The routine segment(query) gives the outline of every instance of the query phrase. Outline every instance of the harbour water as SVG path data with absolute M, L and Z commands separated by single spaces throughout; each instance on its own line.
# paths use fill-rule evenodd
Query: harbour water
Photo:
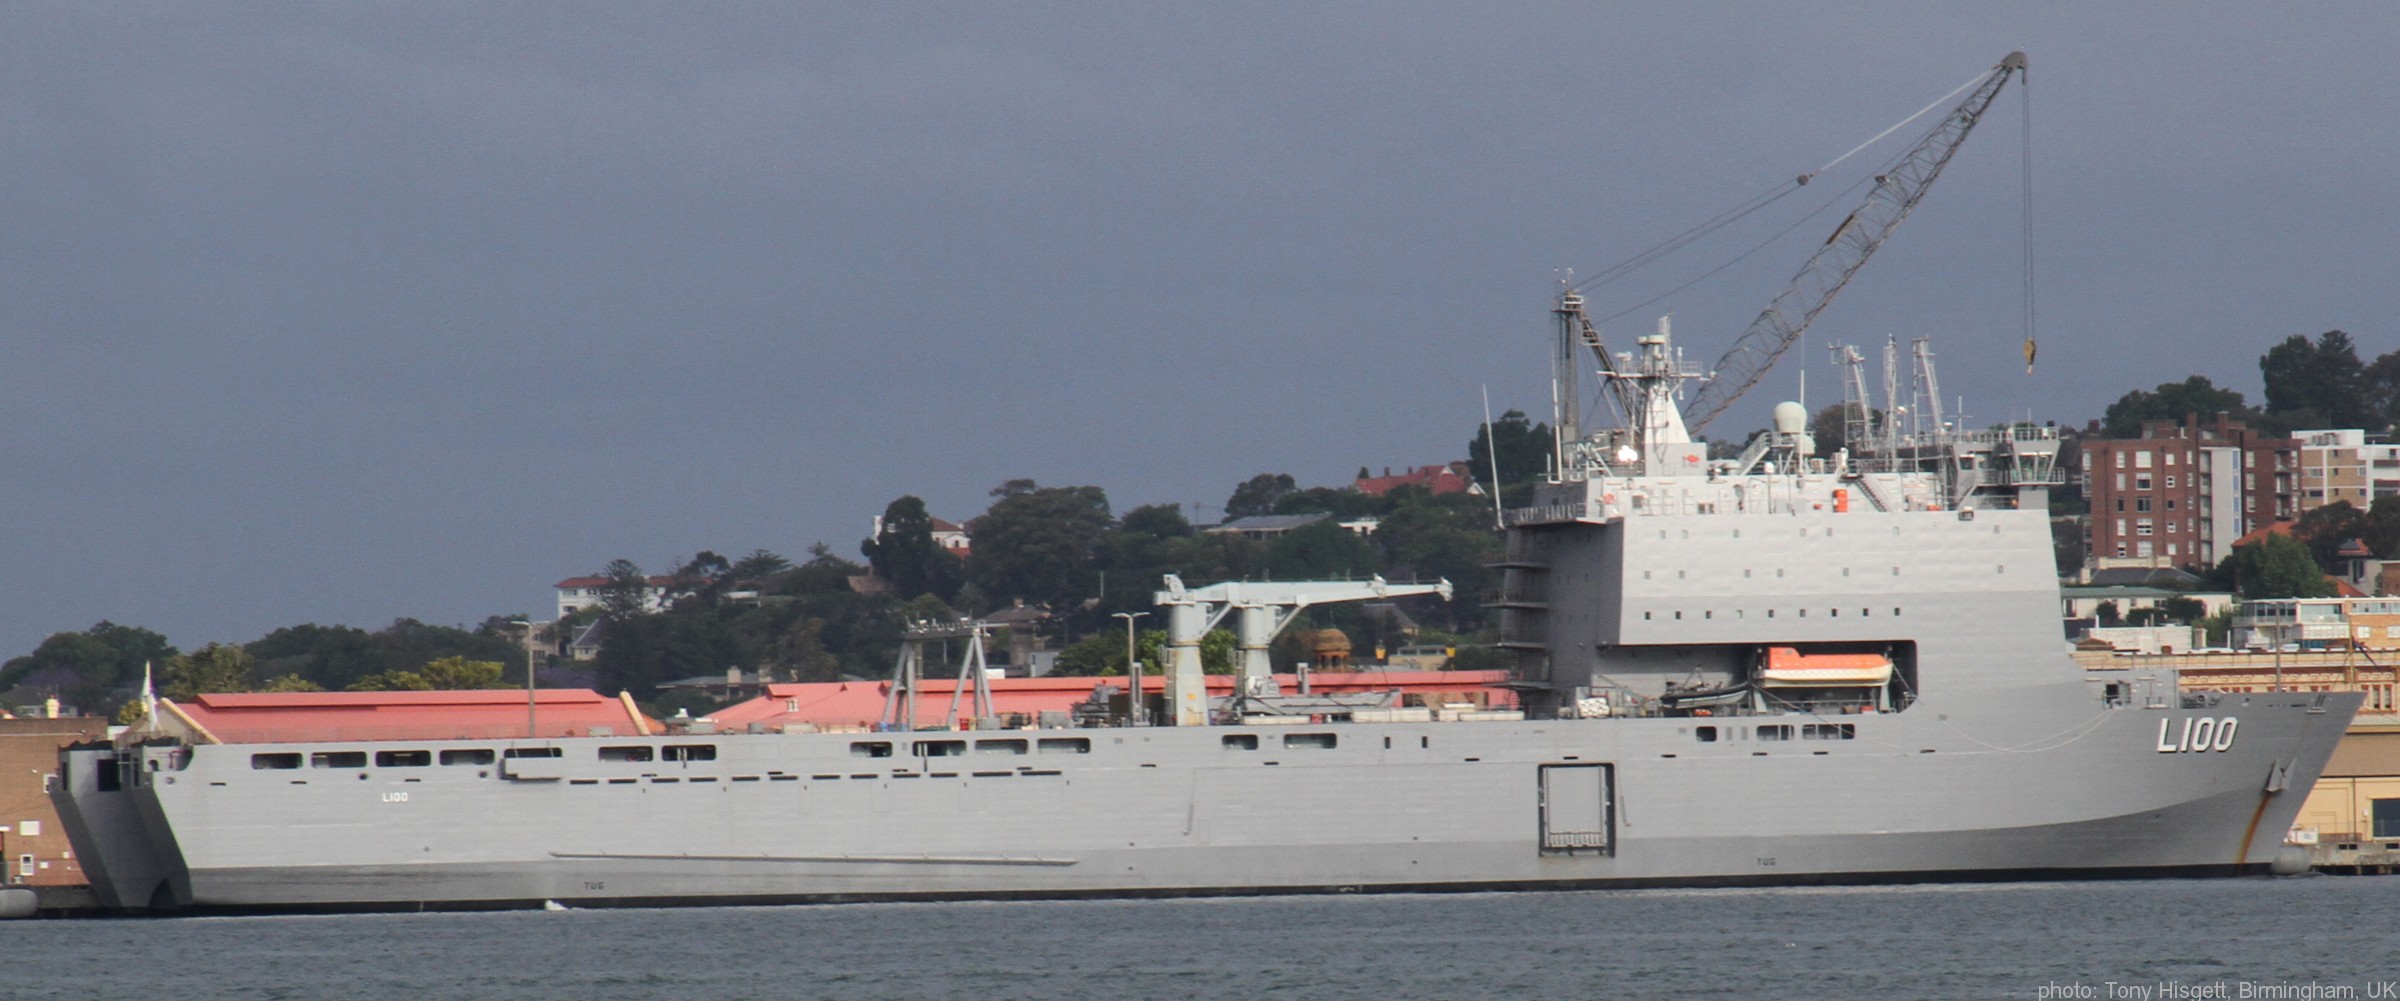
M 850 998 L 1103 999 L 1716 997 L 2087 998 L 2389 997 L 2400 976 L 2400 878 L 2308 876 L 2299 878 L 1552 893 L 843 905 L 797 907 L 33 921 L 0 924 L 0 996 L 17 999 L 116 997 L 348 999 Z

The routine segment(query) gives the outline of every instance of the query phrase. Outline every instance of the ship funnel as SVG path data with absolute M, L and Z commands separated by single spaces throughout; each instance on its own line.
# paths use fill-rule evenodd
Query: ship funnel
M 1804 406 L 1794 401 L 1785 401 L 1777 404 L 1772 410 L 1772 424 L 1775 431 L 1783 435 L 1794 435 L 1804 432 L 1808 425 L 1808 415 Z

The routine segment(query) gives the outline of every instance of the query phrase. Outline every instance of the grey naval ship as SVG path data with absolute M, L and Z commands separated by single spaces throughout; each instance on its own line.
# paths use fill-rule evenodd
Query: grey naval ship
M 2061 642 L 2046 495 L 2055 475 L 2055 432 L 2031 426 L 1893 437 L 1882 455 L 1816 457 L 1795 403 L 1735 458 L 1713 458 L 1684 432 L 1675 387 L 1694 374 L 1661 330 L 1611 365 L 1627 426 L 1586 436 L 1562 419 L 1554 475 L 1506 519 L 1502 641 L 1519 653 L 1522 709 L 1445 722 L 1411 708 L 1348 708 L 1319 697 L 1306 714 L 1283 714 L 1257 638 L 1234 696 L 1209 700 L 1197 656 L 1209 609 L 1170 581 L 1167 683 L 1158 726 L 268 744 L 155 743 L 68 749 L 56 798 L 102 902 L 119 907 L 254 909 L 576 906 L 925 898 L 1551 888 L 2250 873 L 2271 867 L 2285 832 L 2359 702 L 2353 693 L 2195 694 L 2088 682 Z
M 1605 347 L 1572 288 L 1557 299 L 1555 454 L 1528 503 L 1498 512 L 1507 536 L 1496 608 L 1522 710 L 1452 714 L 1278 691 L 1264 653 L 1274 617 L 1243 614 L 1241 677 L 1230 696 L 1210 698 L 1197 643 L 1256 583 L 1161 591 L 1169 635 L 1164 694 L 1151 725 L 251 744 L 142 738 L 64 750 L 54 799 L 102 904 L 129 909 L 386 909 L 1765 884 L 2253 873 L 2290 865 L 2282 838 L 2360 703 L 2356 693 L 2183 693 L 2171 678 L 2095 683 L 2070 659 L 2061 635 L 2048 506 L 2059 442 L 2049 427 L 1955 428 L 1941 419 L 1929 352 L 1918 351 L 1922 406 L 1897 406 L 1887 353 L 1884 408 L 1869 408 L 1856 352 L 1849 352 L 1845 446 L 1820 455 L 1801 405 L 1784 402 L 1746 448 L 1718 456 L 1692 434 L 1759 378 L 1914 204 L 2023 56 L 2014 53 L 1888 172 L 1694 395 L 1687 424 L 1684 384 L 1705 374 L 1676 353 L 1665 325 L 1623 353 Z M 1588 375 L 1615 420 L 1586 433 L 1579 386 Z

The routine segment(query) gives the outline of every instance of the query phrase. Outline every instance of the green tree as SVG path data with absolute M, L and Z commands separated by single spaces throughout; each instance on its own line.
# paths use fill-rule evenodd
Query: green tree
M 436 686 L 420 672 L 407 670 L 395 670 L 376 673 L 360 678 L 345 690 L 355 692 L 414 691 L 433 691 Z
M 347 626 L 323 626 L 312 623 L 279 628 L 245 646 L 263 675 L 273 677 L 289 675 L 303 678 L 326 689 L 345 689 L 360 679 L 395 666 L 387 662 L 386 652 L 368 630 Z
M 612 561 L 599 574 L 604 580 L 600 590 L 599 603 L 605 617 L 613 621 L 620 621 L 648 614 L 650 579 L 639 566 L 630 560 L 620 558 Z
M 638 615 L 628 618 L 604 618 L 600 627 L 600 648 L 593 662 L 595 685 L 602 692 L 630 691 L 637 699 L 645 699 L 653 695 L 659 682 L 671 678 L 662 674 L 663 651 L 667 637 L 669 616 Z
M 2400 558 L 2400 495 L 2385 494 L 2376 497 L 2371 503 L 2365 516 L 2360 538 L 2378 558 L 2387 559 Z
M 259 687 L 259 692 L 276 693 L 300 693 L 325 691 L 323 687 L 297 674 L 284 674 L 270 679 Z
M 1384 575 L 1394 580 L 1450 580 L 1455 588 L 1451 602 L 1426 605 L 1452 631 L 1470 630 L 1482 622 L 1482 610 L 1477 598 L 1493 580 L 1488 566 L 1499 558 L 1501 535 L 1493 528 L 1487 500 L 1462 494 L 1435 496 L 1412 486 L 1392 491 L 1390 511 L 1382 518 L 1373 540 L 1383 552 Z
M 1469 443 L 1470 475 L 1489 493 L 1497 489 L 1492 481 L 1493 456 L 1497 455 L 1501 487 L 1537 482 L 1546 475 L 1553 456 L 1554 443 L 1551 428 L 1545 423 L 1533 423 L 1522 411 L 1510 409 L 1486 428 L 1479 427 Z
M 199 694 L 249 692 L 252 688 L 253 660 L 242 647 L 229 644 L 212 643 L 197 651 L 168 658 L 163 668 L 164 684 L 158 690 L 162 696 L 179 701 L 187 701 Z
M 2238 546 L 2229 558 L 2233 565 L 2236 586 L 2243 597 L 2251 600 L 2284 598 L 2331 597 L 2336 590 L 2318 567 L 2301 541 L 2280 533 L 2268 533 L 2260 541 Z
M 1193 535 L 1195 530 L 1180 508 L 1180 504 L 1143 505 L 1126 512 L 1119 527 L 1120 533 L 1140 534 L 1160 539 L 1181 538 Z
M 1055 673 L 1062 676 L 1122 676 L 1126 674 L 1126 642 L 1122 629 L 1096 631 L 1061 651 L 1055 665 Z M 1226 674 L 1235 672 L 1234 654 L 1237 638 L 1232 631 L 1215 628 L 1204 635 L 1199 644 L 1203 673 Z M 1153 690 L 1168 665 L 1167 635 L 1163 630 L 1141 630 L 1135 635 L 1135 653 Z
M 794 681 L 806 682 L 838 680 L 840 660 L 826 649 L 823 640 L 826 622 L 823 618 L 799 617 L 780 633 L 771 659 L 783 676 Z
M 19 702 L 30 702 L 54 695 L 71 707 L 96 712 L 139 689 L 144 663 L 161 664 L 177 652 L 162 636 L 152 631 L 103 621 L 82 632 L 61 632 L 48 637 L 31 653 L 0 665 L 0 692 L 13 693 Z
M 670 578 L 665 599 L 672 601 L 688 598 L 698 599 L 703 605 L 713 607 L 731 580 L 732 561 L 712 551 L 704 550 L 680 564 Z
M 1813 455 L 1827 459 L 1848 446 L 1849 422 L 1852 414 L 1861 409 L 1859 404 L 1844 401 L 1826 405 L 1811 415 L 1810 432 L 1816 446 Z
M 1059 651 L 1054 664 L 1054 674 L 1073 677 L 1089 677 L 1123 673 L 1124 639 L 1121 632 L 1113 634 L 1104 630 L 1089 634 Z
M 935 543 L 932 536 L 933 521 L 921 499 L 905 495 L 887 505 L 877 536 L 862 543 L 861 548 L 877 576 L 891 583 L 895 596 L 904 599 L 929 594 L 946 600 L 955 595 L 964 575 L 957 556 Z
M 419 672 L 435 690 L 468 690 L 505 688 L 502 681 L 504 666 L 501 662 L 472 660 L 457 655 L 429 661 Z
M 2361 427 L 2367 421 L 2365 370 L 2348 335 L 2338 329 L 2321 334 L 2313 343 L 2305 335 L 2293 335 L 2269 350 L 2260 360 L 2266 415 L 2286 430 L 2307 427 Z
M 2338 551 L 2349 541 L 2364 537 L 2368 526 L 2367 516 L 2344 499 L 2306 511 L 2293 525 L 2292 536 L 2304 544 L 2322 573 L 2333 573 L 2339 569 Z
M 2227 644 L 2230 634 L 2233 615 L 2233 609 L 2229 607 L 2214 614 L 2201 619 L 2199 624 L 2203 628 L 2207 646 L 2223 648 Z
M 2096 625 L 2102 627 L 2113 627 L 2119 625 L 2121 621 L 2121 614 L 2118 605 L 2113 601 L 2105 600 L 2100 602 L 2095 606 L 2094 617 Z
M 2363 407 L 2367 423 L 2363 426 L 2369 430 L 2388 430 L 2400 423 L 2400 350 L 2381 355 L 2367 366 L 2362 376 Z
M 1344 519 L 1372 515 L 1382 508 L 1380 500 L 1353 489 L 1339 489 L 1324 487 L 1313 487 L 1294 491 L 1277 498 L 1271 513 L 1280 514 L 1328 513 Z
M 1270 542 L 1266 558 L 1268 573 L 1272 578 L 1290 580 L 1362 578 L 1377 572 L 1378 564 L 1376 548 L 1363 538 L 1328 518 L 1284 533 Z
M 849 593 L 849 579 L 867 572 L 867 567 L 839 556 L 824 542 L 816 542 L 810 548 L 810 560 L 781 577 L 777 592 L 787 595 L 801 596 Z
M 2149 391 L 2137 390 L 2128 393 L 2107 408 L 2103 420 L 2104 435 L 2114 438 L 2136 438 L 2144 421 L 2181 421 L 2191 414 L 2206 419 L 2218 413 L 2225 413 L 2237 418 L 2250 419 L 2254 416 L 2238 391 L 2219 387 L 2203 376 L 2193 375 L 2181 382 L 2164 383 Z
M 1106 493 L 1096 485 L 1058 488 L 1035 488 L 1000 498 L 978 522 L 969 572 L 976 584 L 996 602 L 1018 598 L 1056 608 L 1073 608 L 1097 594 L 1097 559 L 1113 525 Z
M 729 576 L 735 583 L 746 585 L 756 585 L 789 572 L 794 568 L 787 558 L 760 547 L 731 565 Z
M 1261 473 L 1237 486 L 1225 504 L 1226 521 L 1272 513 L 1277 500 L 1298 489 L 1292 475 Z

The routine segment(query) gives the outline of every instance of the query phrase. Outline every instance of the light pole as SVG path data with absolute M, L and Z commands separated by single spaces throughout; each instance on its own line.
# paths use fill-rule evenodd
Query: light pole
M 509 624 L 521 627 L 523 631 L 523 644 L 526 650 L 527 676 L 526 688 L 528 719 L 528 739 L 538 738 L 538 729 L 536 723 L 536 698 L 534 628 L 531 622 L 524 620 L 514 620 Z
M 1142 683 L 1139 663 L 1136 659 L 1135 620 L 1147 616 L 1148 612 L 1119 612 L 1112 616 L 1126 620 L 1128 664 L 1127 668 L 1129 684 L 1128 695 L 1128 725 L 1139 726 L 1142 715 Z

